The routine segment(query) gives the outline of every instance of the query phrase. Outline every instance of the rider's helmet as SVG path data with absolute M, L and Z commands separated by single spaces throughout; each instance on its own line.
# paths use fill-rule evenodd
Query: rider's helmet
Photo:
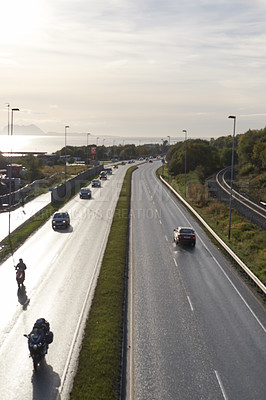
M 19 262 L 23 262 L 23 259 L 21 258 L 20 257 Z

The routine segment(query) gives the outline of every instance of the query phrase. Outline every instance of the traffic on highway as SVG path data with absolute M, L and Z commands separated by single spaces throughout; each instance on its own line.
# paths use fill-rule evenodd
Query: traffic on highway
M 212 399 L 257 400 L 265 397 L 266 337 L 266 318 L 265 307 L 252 293 L 234 269 L 229 261 L 213 243 L 196 220 L 168 189 L 157 178 L 155 172 L 158 167 L 153 163 L 138 168 L 133 175 L 130 262 L 130 287 L 128 316 L 128 346 L 126 398 L 151 400 L 158 399 Z M 196 246 L 178 244 L 173 239 L 173 229 L 179 227 L 193 227 L 197 240 Z
M 156 177 L 156 171 L 161 165 L 160 161 L 154 160 L 147 162 L 143 161 L 132 174 L 129 250 L 129 263 L 126 332 L 126 363 L 123 367 L 125 386 L 121 398 L 128 400 L 189 400 L 193 399 L 228 400 L 255 400 L 264 398 L 266 387 L 264 378 L 266 363 L 266 318 L 265 307 L 236 272 L 230 261 L 211 240 L 201 225 L 169 189 Z M 68 400 L 77 367 L 83 332 L 91 304 L 116 205 L 128 165 L 124 165 L 103 174 L 89 185 L 84 196 L 79 192 L 55 215 L 34 234 L 10 257 L 0 266 L 0 357 L 1 363 L 0 376 L 1 398 L 8 400 L 32 399 L 37 400 Z M 24 279 L 22 283 L 17 280 L 15 266 L 24 263 Z
M 13 257 L 8 258 L 0 267 L 0 300 L 1 304 L 0 323 L 0 357 L 1 363 L 0 376 L 1 400 L 32 399 L 39 400 L 68 399 L 75 372 L 84 326 L 91 302 L 110 228 L 114 211 L 127 168 L 114 169 L 114 173 L 101 183 L 101 187 L 91 188 L 92 196 L 88 201 L 81 199 L 78 193 L 65 205 L 63 211 L 69 214 L 69 224 L 52 230 L 52 217 L 14 253 Z M 30 345 L 24 336 L 31 334 L 35 322 L 42 317 L 48 322 L 53 333 L 53 340 L 40 366 L 37 365 L 37 374 L 34 369 L 33 360 L 30 356 Z M 24 286 L 18 287 L 14 267 L 21 257 L 26 265 Z M 38 345 L 38 337 L 32 337 L 32 343 Z

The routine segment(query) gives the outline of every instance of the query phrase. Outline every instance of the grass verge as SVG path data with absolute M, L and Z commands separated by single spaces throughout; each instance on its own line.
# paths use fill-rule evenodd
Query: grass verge
M 71 395 L 71 400 L 120 400 L 121 382 L 121 373 L 123 330 L 123 321 L 125 301 L 125 275 L 127 268 L 128 238 L 129 216 L 130 206 L 131 178 L 132 172 L 138 167 L 132 167 L 127 171 L 114 215 L 108 240 L 89 315 L 86 324 L 82 347 L 79 358 L 79 363 Z

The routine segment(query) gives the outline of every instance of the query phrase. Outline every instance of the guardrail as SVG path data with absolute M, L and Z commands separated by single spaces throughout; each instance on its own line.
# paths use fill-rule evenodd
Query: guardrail
M 70 197 L 73 190 L 78 187 L 79 188 L 83 181 L 85 181 L 97 174 L 104 168 L 102 164 L 101 164 L 97 166 L 96 166 L 81 173 L 61 184 L 51 190 L 51 203 L 52 203 L 57 200 L 61 200 L 59 201 L 65 200 L 69 197 Z
M 199 214 L 194 210 L 192 206 L 183 199 L 173 188 L 173 187 L 160 176 L 161 181 L 177 196 L 179 200 L 183 202 L 183 203 L 196 217 L 220 244 L 237 263 L 249 276 L 258 287 L 266 294 L 266 288 L 265 286 L 257 277 L 244 263 L 230 248 L 213 230 Z

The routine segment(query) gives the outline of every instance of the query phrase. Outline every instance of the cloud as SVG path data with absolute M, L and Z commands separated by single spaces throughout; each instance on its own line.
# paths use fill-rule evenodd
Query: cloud
M 206 134 L 203 123 L 207 125 L 211 114 L 217 122 L 217 135 L 223 125 L 223 117 L 244 107 L 250 115 L 254 114 L 254 126 L 258 123 L 256 114 L 261 114 L 265 103 L 266 19 L 266 6 L 264 1 L 255 0 L 198 0 L 177 1 L 171 0 L 148 0 L 144 2 L 139 0 L 100 0 L 96 2 L 91 0 L 47 0 L 40 2 L 42 13 L 33 7 L 32 14 L 35 20 L 31 27 L 31 36 L 28 30 L 12 37 L 10 41 L 2 35 L 0 39 L 2 51 L 0 62 L 3 67 L 0 81 L 3 99 L 35 113 L 22 113 L 15 117 L 29 123 L 40 124 L 41 130 L 54 131 L 67 123 L 82 131 L 95 129 L 100 134 L 128 133 L 137 134 L 141 128 L 151 133 L 176 131 L 178 121 L 182 125 L 189 123 L 198 135 Z M 6 117 L 5 112 L 0 112 L 0 126 L 5 124 Z

